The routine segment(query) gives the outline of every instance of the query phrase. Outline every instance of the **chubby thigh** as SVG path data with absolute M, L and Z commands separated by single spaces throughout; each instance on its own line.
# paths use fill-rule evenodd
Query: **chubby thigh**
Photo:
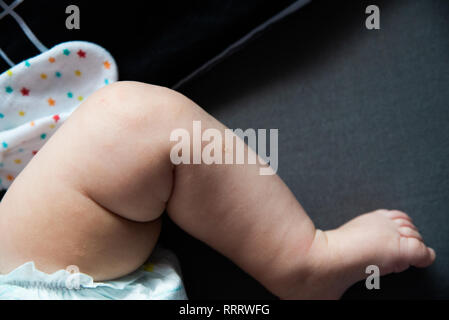
M 162 155 L 169 153 L 159 151 L 158 142 L 143 138 L 139 128 L 144 128 L 144 122 L 132 125 L 122 115 L 117 101 L 128 101 L 137 108 L 145 108 L 145 104 L 139 105 L 139 88 L 131 97 L 110 85 L 87 99 L 48 141 L 16 179 L 11 186 L 0 204 L 0 273 L 5 274 L 27 261 L 34 261 L 39 270 L 50 273 L 74 264 L 84 273 L 88 274 L 98 281 L 116 278 L 127 274 L 138 268 L 151 254 L 160 233 L 160 216 L 164 210 L 172 188 L 172 166 Z M 151 137 L 158 137 L 156 131 Z
M 75 264 L 82 273 L 90 275 L 97 281 L 113 279 L 127 274 L 133 271 L 143 264 L 150 254 L 157 240 L 160 230 L 160 220 L 149 222 L 137 222 L 126 219 L 103 208 L 87 197 L 75 190 L 67 188 L 64 184 L 55 183 L 52 188 L 45 189 L 53 194 L 48 195 L 25 188 L 19 192 L 11 192 L 8 200 L 2 207 L 0 213 L 0 273 L 5 274 L 22 264 L 29 261 L 35 261 L 36 268 L 49 274 Z M 26 197 L 31 193 L 36 196 Z M 22 182 L 26 183 L 27 179 Z

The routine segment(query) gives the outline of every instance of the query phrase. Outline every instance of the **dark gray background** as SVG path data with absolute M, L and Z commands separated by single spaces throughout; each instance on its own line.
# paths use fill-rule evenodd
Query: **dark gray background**
M 279 128 L 279 173 L 319 228 L 333 228 L 361 213 L 380 208 L 396 208 L 408 212 L 414 219 L 427 243 L 436 249 L 437 263 L 425 270 L 412 269 L 403 273 L 382 278 L 380 291 L 367 291 L 360 282 L 348 291 L 344 298 L 449 298 L 449 0 L 314 0 L 310 4 L 270 28 L 240 51 L 179 89 L 231 128 Z M 40 40 L 49 47 L 68 40 L 89 40 L 101 45 L 111 52 L 118 64 L 121 80 L 136 80 L 169 86 L 173 85 L 234 42 L 290 4 L 294 0 L 253 0 L 165 1 L 130 1 L 126 7 L 106 1 L 74 0 L 28 0 L 18 6 L 17 10 Z M 165 217 L 161 242 L 175 251 L 180 260 L 188 296 L 193 299 L 251 299 L 274 297 L 230 261 L 186 234 Z M 10 16 L 0 21 L 0 46 L 15 63 L 38 53 Z M 65 30 L 65 6 L 76 3 L 82 11 L 81 30 Z M 365 27 L 365 7 L 374 3 L 381 8 L 381 31 L 368 31 Z M 0 72 L 9 67 L 0 60 Z
M 319 228 L 334 228 L 359 214 L 379 208 L 400 209 L 411 215 L 427 243 L 436 250 L 438 256 L 434 265 L 425 270 L 411 269 L 401 274 L 381 278 L 381 290 L 368 292 L 360 282 L 346 293 L 345 298 L 449 298 L 449 32 L 449 0 L 339 1 L 325 2 L 316 0 L 277 25 L 240 51 L 180 90 L 225 124 L 231 128 L 279 128 L 279 173 Z M 269 293 L 229 261 L 198 241 L 190 237 L 166 219 L 163 232 L 163 242 L 174 250 L 180 258 L 189 298 L 273 298 Z M 365 28 L 365 9 L 368 4 L 377 4 L 381 10 L 381 30 L 371 32 Z

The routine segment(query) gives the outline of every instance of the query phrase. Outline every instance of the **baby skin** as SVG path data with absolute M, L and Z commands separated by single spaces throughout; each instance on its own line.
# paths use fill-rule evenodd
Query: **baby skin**
M 318 230 L 288 188 L 277 175 L 259 175 L 260 164 L 228 165 L 185 164 L 173 165 L 170 159 L 171 149 L 175 143 L 170 141 L 170 133 L 180 127 L 192 132 L 192 122 L 199 119 L 203 130 L 213 127 L 223 132 L 226 127 L 184 96 L 169 89 L 135 82 L 117 82 L 96 92 L 83 103 L 50 139 L 15 180 L 0 203 L 0 273 L 7 273 L 27 261 L 34 261 L 38 269 L 50 273 L 74 264 L 98 281 L 113 279 L 128 274 L 142 265 L 151 253 L 160 233 L 162 213 L 166 211 L 170 218 L 185 231 L 228 257 L 281 299 L 338 299 L 349 286 L 366 277 L 365 270 L 368 265 L 378 265 L 381 275 L 406 270 L 409 266 L 428 267 L 435 259 L 435 252 L 425 245 L 410 217 L 401 211 L 383 209 L 361 215 L 336 229 L 327 231 Z

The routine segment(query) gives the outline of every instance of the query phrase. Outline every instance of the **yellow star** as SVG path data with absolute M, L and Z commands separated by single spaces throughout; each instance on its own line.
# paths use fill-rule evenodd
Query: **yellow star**
M 39 76 L 43 79 L 47 79 L 47 75 L 44 73 L 43 73 Z
M 21 116 L 24 116 L 25 114 L 25 112 L 23 111 L 19 111 L 19 115 Z
M 11 70 L 8 70 L 7 73 L 8 76 L 12 76 L 13 74 Z
M 74 72 L 76 76 L 79 76 L 77 77 L 81 76 L 81 71 L 79 70 L 75 70 L 75 72 Z
M 143 267 L 144 270 L 149 272 L 153 272 L 154 270 L 154 264 L 152 263 L 146 263 L 148 264 L 144 264 Z

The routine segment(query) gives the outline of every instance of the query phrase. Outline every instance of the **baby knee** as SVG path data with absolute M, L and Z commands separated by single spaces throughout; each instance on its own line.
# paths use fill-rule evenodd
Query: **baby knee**
M 95 176 L 84 180 L 81 184 L 84 192 L 108 210 L 134 221 L 151 221 L 160 216 L 171 193 L 173 180 L 172 174 L 173 166 L 169 159 L 170 145 L 170 126 L 179 127 L 179 114 L 188 113 L 190 102 L 180 94 L 166 88 L 135 82 L 117 82 L 97 91 L 80 106 L 67 128 L 65 137 L 69 133 L 76 137 L 76 163 L 84 163 L 84 172 L 95 172 Z M 109 161 L 104 161 L 105 157 L 111 157 Z
M 125 128 L 131 130 L 165 129 L 176 126 L 180 119 L 191 111 L 194 103 L 181 94 L 169 88 L 137 82 L 127 81 L 122 81 L 107 86 L 99 90 L 91 96 L 85 104 L 93 112 L 102 118 L 111 122 L 121 128 Z

